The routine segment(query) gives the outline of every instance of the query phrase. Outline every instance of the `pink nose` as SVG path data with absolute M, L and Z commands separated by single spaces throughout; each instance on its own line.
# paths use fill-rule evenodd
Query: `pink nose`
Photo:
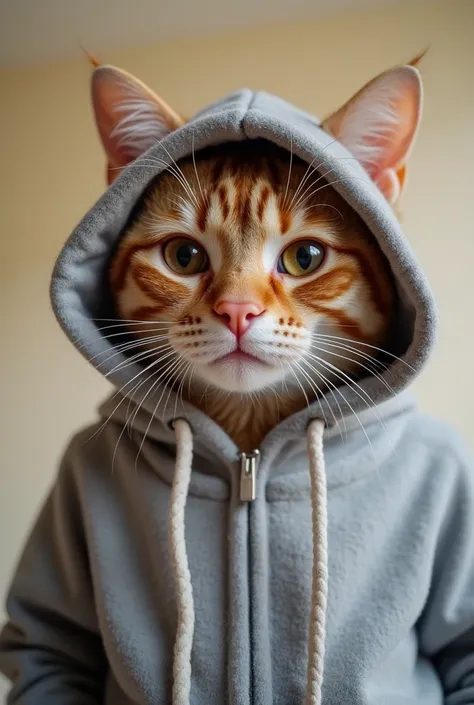
M 237 338 L 240 338 L 250 326 L 253 319 L 264 312 L 263 306 L 255 302 L 243 301 L 221 301 L 215 306 L 214 310 L 223 320 L 225 324 Z

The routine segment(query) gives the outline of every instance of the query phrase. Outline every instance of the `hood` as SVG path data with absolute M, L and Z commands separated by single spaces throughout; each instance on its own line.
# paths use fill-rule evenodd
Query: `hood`
M 330 393 L 311 407 L 286 420 L 283 425 L 304 428 L 311 418 L 323 416 L 334 423 L 342 415 L 352 415 L 367 408 L 366 398 L 378 405 L 406 388 L 422 368 L 434 342 L 436 318 L 433 300 L 428 284 L 404 236 L 400 225 L 390 206 L 365 171 L 346 149 L 322 128 L 318 119 L 267 93 L 242 90 L 223 99 L 198 113 L 186 124 L 155 145 L 123 172 L 81 221 L 68 240 L 59 256 L 52 276 L 51 295 L 54 312 L 64 332 L 85 357 L 125 395 L 128 383 L 140 373 L 140 364 L 126 364 L 125 354 L 114 350 L 113 340 L 101 334 L 107 320 L 116 317 L 108 292 L 106 272 L 110 258 L 137 202 L 151 180 L 172 163 L 206 147 L 252 139 L 265 139 L 294 153 L 310 165 L 321 165 L 332 173 L 332 185 L 365 222 L 388 260 L 396 283 L 398 306 L 393 328 L 393 361 L 380 377 L 366 377 L 357 389 L 341 386 L 345 399 L 336 400 Z M 158 386 L 150 392 L 152 381 L 141 385 L 135 401 L 143 399 L 145 407 L 151 414 L 162 391 Z M 156 415 L 166 421 L 172 418 L 173 396 L 166 406 L 168 413 L 157 410 Z M 193 416 L 200 412 L 186 404 L 185 416 Z

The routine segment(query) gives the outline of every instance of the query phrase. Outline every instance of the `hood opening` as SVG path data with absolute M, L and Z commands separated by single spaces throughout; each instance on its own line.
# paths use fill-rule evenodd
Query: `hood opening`
M 117 319 L 107 281 L 109 263 L 124 230 L 140 210 L 143 195 L 163 171 L 163 165 L 154 166 L 151 157 L 169 155 L 168 164 L 190 156 L 193 148 L 197 152 L 224 144 L 253 140 L 263 140 L 278 146 L 310 165 L 322 158 L 337 178 L 332 186 L 365 222 L 389 264 L 395 280 L 398 299 L 388 347 L 393 355 L 402 357 L 401 361 L 390 358 L 391 365 L 383 374 L 383 382 L 370 375 L 363 379 L 364 390 L 377 404 L 404 389 L 421 369 L 433 345 L 436 317 L 431 292 L 402 232 L 400 225 L 389 204 L 347 150 L 320 127 L 317 120 L 279 99 L 264 93 L 241 91 L 202 111 L 192 120 L 152 148 L 123 172 L 83 219 L 68 240 L 57 261 L 51 283 L 52 305 L 60 324 L 67 335 L 86 357 L 118 387 L 122 386 L 141 370 L 137 363 L 112 371 L 112 367 L 127 359 L 121 352 L 105 362 L 115 351 L 112 342 L 103 337 L 98 329 L 108 324 L 96 319 Z M 363 410 L 363 400 L 343 384 L 348 406 L 341 401 L 342 413 Z M 328 395 L 322 402 L 329 419 L 341 413 Z M 150 394 L 149 402 L 153 403 L 154 395 Z M 117 335 L 115 344 L 123 340 Z
M 384 346 L 387 353 L 381 351 L 374 351 L 374 356 L 388 367 L 393 363 L 395 357 L 402 357 L 406 353 L 414 334 L 415 312 L 411 304 L 395 275 L 391 266 L 375 237 L 371 234 L 373 241 L 384 259 L 392 275 L 395 294 L 395 300 L 392 320 Z M 104 263 L 104 268 L 102 274 L 102 288 L 104 295 L 99 302 L 99 307 L 94 318 L 102 318 L 111 321 L 115 319 L 120 320 L 120 316 L 115 307 L 108 280 L 110 264 L 120 243 L 122 237 L 134 224 L 143 212 L 148 194 L 155 189 L 165 174 L 163 172 L 151 178 L 144 188 L 137 201 L 132 207 L 127 219 L 112 248 L 108 259 Z M 249 139 L 244 142 L 225 142 L 195 152 L 195 158 L 212 158 L 221 148 L 230 145 L 236 145 L 238 154 L 238 145 L 245 146 L 252 144 L 260 150 L 265 149 L 265 145 L 275 149 L 275 144 L 267 140 L 256 138 Z M 134 339 L 130 332 L 124 331 L 122 335 L 115 335 L 113 347 Z M 357 377 L 358 381 L 370 376 L 370 372 L 362 370 Z M 130 357 L 134 353 L 124 351 L 124 357 Z M 315 174 L 324 177 L 324 172 L 315 170 Z M 305 165 L 307 164 L 298 157 L 293 157 Z M 280 146 L 276 148 L 280 150 L 290 154 Z

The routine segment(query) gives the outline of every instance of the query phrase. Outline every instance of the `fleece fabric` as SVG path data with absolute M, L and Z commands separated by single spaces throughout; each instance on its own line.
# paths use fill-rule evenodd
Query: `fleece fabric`
M 461 441 L 445 426 L 420 414 L 405 390 L 425 362 L 434 341 L 435 315 L 431 292 L 388 204 L 352 156 L 320 128 L 317 119 L 266 93 L 239 92 L 204 110 L 127 169 L 78 225 L 58 259 L 51 286 L 53 308 L 67 336 L 118 388 L 118 394 L 101 407 L 99 424 L 78 434 L 67 449 L 56 480 L 31 533 L 13 579 L 7 602 L 9 618 L 0 638 L 0 667 L 13 683 L 8 703 L 19 705 L 153 705 L 171 702 L 173 650 L 178 618 L 168 545 L 168 514 L 175 463 L 174 419 L 178 409 L 172 392 L 166 406 L 155 406 L 161 392 L 144 386 L 132 401 L 126 394 L 141 367 L 129 364 L 100 329 L 113 313 L 104 283 L 107 264 L 133 209 L 148 183 L 170 163 L 206 146 L 252 139 L 267 139 L 297 154 L 324 175 L 366 222 L 388 260 L 397 283 L 398 306 L 392 339 L 393 362 L 383 374 L 343 388 L 337 402 L 331 394 L 273 428 L 261 445 L 255 501 L 240 501 L 240 466 L 237 446 L 205 414 L 188 404 L 179 405 L 179 416 L 187 419 L 194 436 L 193 466 L 185 514 L 186 547 L 194 597 L 195 622 L 192 646 L 190 704 L 195 705 L 287 705 L 304 702 L 312 572 L 311 512 L 306 433 L 310 420 L 327 418 L 324 448 L 327 488 L 328 589 L 322 705 L 474 705 L 474 477 Z M 123 432 L 130 405 L 142 403 L 130 432 Z

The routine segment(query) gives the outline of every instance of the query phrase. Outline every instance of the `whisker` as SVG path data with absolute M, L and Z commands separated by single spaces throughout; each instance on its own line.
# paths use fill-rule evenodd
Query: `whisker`
M 330 392 L 333 397 L 338 408 L 339 413 L 344 426 L 344 430 L 347 435 L 347 429 L 343 412 L 338 400 L 333 390 L 337 389 L 336 385 L 329 380 L 324 377 L 321 373 L 319 376 L 328 386 Z M 330 409 L 334 420 L 339 430 L 341 438 L 342 440 L 343 436 L 342 431 L 338 420 L 335 415 L 334 411 Z M 300 362 L 307 365 L 311 369 L 316 372 L 317 370 L 303 357 Z M 319 392 L 322 394 L 322 391 Z
M 113 399 L 118 395 L 123 392 L 124 392 L 125 388 L 143 374 L 148 371 L 152 368 L 160 364 L 164 358 L 164 356 L 160 356 L 157 360 L 153 361 L 142 370 L 141 370 L 123 385 L 120 389 L 116 391 L 112 398 Z M 125 393 L 126 396 L 136 389 L 141 384 L 140 381 L 136 385 Z
M 123 394 L 122 398 L 102 425 L 87 439 L 86 443 L 91 441 L 94 437 L 98 435 L 103 431 L 110 420 L 115 413 L 121 405 L 128 397 L 128 393 L 134 389 L 141 382 L 139 382 L 127 392 L 124 392 L 125 388 L 130 384 L 138 377 L 145 373 L 155 365 L 159 364 L 160 360 L 158 360 L 153 362 L 142 370 L 130 380 L 127 381 L 121 388 L 117 390 L 111 398 L 111 401 L 117 397 L 118 395 Z
M 354 339 L 346 338 L 339 336 L 335 336 L 327 334 L 316 334 L 320 337 L 345 342 L 353 342 L 359 345 L 375 350 L 384 354 L 402 363 L 414 372 L 416 372 L 416 369 L 400 357 L 393 354 L 386 350 L 382 348 L 359 341 Z
M 356 418 L 364 434 L 371 449 L 372 456 L 375 462 L 376 458 L 372 444 L 364 426 L 359 416 L 355 410 L 338 387 L 334 385 L 335 390 L 339 393 L 345 403 Z M 306 362 L 314 371 L 319 376 L 324 379 L 325 379 L 324 375 L 316 368 L 307 361 Z M 347 426 L 346 428 L 346 434 L 347 432 Z
M 271 384 L 269 388 L 275 397 L 276 407 L 277 413 L 277 417 L 278 423 L 280 420 L 280 410 L 279 401 L 282 401 L 281 397 L 276 391 L 273 386 Z
M 200 404 L 202 403 L 205 396 L 210 386 L 210 382 L 209 384 L 208 382 L 202 393 L 200 400 Z
M 297 201 L 294 203 L 293 208 L 296 209 L 305 198 L 305 196 L 310 190 L 312 188 L 319 182 L 324 178 L 325 179 L 327 175 L 335 170 L 335 166 L 333 168 L 326 171 L 327 172 L 322 173 L 318 171 L 318 177 L 308 185 L 300 195 Z
M 348 374 L 329 361 L 308 351 L 306 355 L 336 374 L 337 377 L 347 385 L 351 387 L 356 387 L 360 390 L 361 394 L 355 389 L 354 390 L 359 397 L 369 406 L 374 403 L 369 394 Z
M 186 380 L 186 376 L 193 363 L 189 361 L 188 365 L 182 374 L 181 380 L 179 384 L 176 396 L 174 411 L 174 418 L 178 417 L 177 416 L 177 408 L 179 400 L 180 394 L 182 391 Z M 184 401 L 182 398 L 183 408 L 184 406 Z
M 191 203 L 185 199 L 182 195 L 177 195 L 178 201 L 167 196 L 167 200 L 179 210 L 183 208 L 193 207 Z M 144 218 L 144 222 L 148 223 L 148 224 L 153 226 L 156 224 L 154 219 L 150 218 Z
M 183 173 L 173 158 L 167 153 L 175 164 L 169 163 L 159 157 L 147 158 L 140 159 L 140 163 L 133 164 L 129 164 L 127 168 L 134 168 L 159 167 L 164 167 L 163 171 L 168 171 L 171 175 L 175 177 L 185 191 L 194 201 L 197 207 L 199 205 L 196 197 Z M 165 149 L 161 143 L 159 144 Z
M 340 183 L 344 183 L 339 179 L 336 180 L 331 182 L 329 182 L 324 184 L 308 194 L 304 200 L 303 202 L 311 198 L 318 193 L 328 187 L 331 187 Z M 356 180 L 362 180 L 364 183 L 367 180 L 361 177 L 350 176 L 349 178 Z
M 173 350 L 169 344 L 164 345 L 160 346 L 153 350 L 143 351 L 135 354 L 132 358 L 128 358 L 120 362 L 111 370 L 104 374 L 104 377 L 108 378 L 112 374 L 115 372 L 124 370 L 128 367 L 136 364 L 150 358 L 155 357 L 158 352 L 169 350 L 173 353 Z M 162 355 L 162 359 L 166 359 Z
M 126 330 L 118 332 L 102 335 L 95 339 L 96 341 L 102 339 L 109 340 L 112 338 L 123 336 L 127 334 Z M 142 332 L 146 334 L 153 333 L 159 333 L 163 331 L 168 331 L 168 328 L 164 327 L 155 328 L 147 329 Z M 129 335 L 137 335 L 138 331 L 129 332 Z M 161 336 L 166 338 L 166 332 Z M 144 338 L 141 340 L 146 340 L 150 338 Z
M 277 361 L 279 362 L 281 373 L 281 377 L 282 393 L 285 393 L 287 397 L 290 394 L 286 380 L 286 374 L 282 361 Z
M 117 365 L 110 370 L 103 375 L 107 378 L 111 375 L 118 370 L 123 369 L 138 363 L 142 364 L 143 360 L 148 359 L 154 356 L 156 357 L 156 352 L 167 348 L 161 347 L 154 351 L 145 351 L 141 350 L 133 355 L 125 359 L 120 361 Z M 97 368 L 101 367 L 97 364 Z
M 302 391 L 306 401 L 308 407 L 310 406 L 310 402 L 303 385 L 301 383 L 297 376 L 295 371 L 292 366 L 288 363 L 287 362 L 288 367 L 294 376 L 298 384 Z
M 194 372 L 196 367 L 196 363 L 193 363 L 190 376 L 188 380 L 188 398 L 192 397 L 191 396 L 191 383 Z
M 346 356 L 331 352 L 331 351 L 321 347 L 316 346 L 314 348 L 319 350 L 352 362 L 365 369 L 379 380 L 391 394 L 395 395 L 396 393 L 379 372 L 371 367 L 365 365 L 358 361 Z M 372 365 L 378 364 L 384 370 L 388 369 L 386 365 L 384 365 L 375 358 L 364 354 L 349 346 L 344 346 L 317 340 L 322 345 L 338 349 L 346 350 L 363 358 L 367 358 Z
M 308 166 L 304 175 L 294 194 L 289 206 L 290 210 L 292 208 L 295 199 L 306 182 L 309 177 L 314 173 L 326 162 L 325 158 L 316 168 L 315 166 L 311 172 L 312 167 L 318 156 L 315 156 Z M 334 144 L 338 140 L 334 139 L 325 146 L 322 151 L 324 152 L 328 147 Z
M 328 208 L 336 211 L 339 215 L 342 221 L 343 219 L 344 221 L 344 216 L 339 209 L 332 205 L 333 204 L 323 203 L 315 203 L 317 204 L 312 204 L 305 206 L 302 212 L 305 214 L 310 210 L 313 208 Z M 334 219 L 334 220 L 330 222 L 337 222 L 337 219 Z
M 293 206 L 293 208 L 297 208 L 302 200 L 308 200 L 304 198 L 308 191 L 323 178 L 326 178 L 328 174 L 334 171 L 337 167 L 333 167 L 327 170 L 323 173 L 318 170 L 322 167 L 324 168 L 324 163 L 328 160 L 326 159 L 316 167 L 312 170 L 311 177 L 314 173 L 318 174 L 318 178 L 310 184 L 309 184 Z M 354 159 L 356 162 L 355 158 L 338 157 L 337 160 Z M 361 179 L 365 181 L 364 177 L 355 177 L 349 175 L 349 178 L 357 178 Z
M 163 323 L 167 323 L 171 324 L 175 323 L 179 323 L 181 321 L 157 320 L 153 319 L 153 320 L 128 319 L 116 318 L 91 318 L 90 320 L 94 322 L 110 322 L 115 323 L 120 325 L 124 324 L 133 323 L 142 324 Z
M 110 352 L 111 349 L 120 349 L 130 345 L 131 346 L 138 344 L 144 344 L 148 342 L 153 342 L 159 340 L 168 339 L 168 334 L 159 332 L 155 335 L 148 335 L 148 333 L 152 333 L 154 331 L 150 329 L 149 331 L 143 332 L 146 334 L 142 337 L 137 337 L 139 332 L 137 331 L 130 335 L 122 342 L 116 341 L 112 341 L 109 347 L 100 353 L 99 354 Z M 121 333 L 102 336 L 107 342 L 111 337 L 120 336 L 124 336 L 124 332 L 119 332 Z
M 176 161 L 160 140 L 156 139 L 157 144 L 164 150 L 173 163 L 173 167 L 176 171 L 181 177 L 184 183 L 185 187 L 187 187 L 189 194 L 194 200 L 197 206 L 199 206 L 198 200 L 184 174 L 182 170 Z
M 131 437 L 133 428 L 133 424 L 146 398 L 156 387 L 166 372 L 158 368 L 157 370 L 153 370 L 151 374 L 138 382 L 134 387 L 133 391 L 130 395 L 125 414 L 126 418 L 126 425 L 129 431 L 129 436 Z M 154 375 L 158 374 L 158 376 L 150 386 L 146 393 L 139 402 L 135 402 L 135 397 L 141 387 L 151 381 Z M 132 410 L 132 404 L 136 407 Z
M 326 426 L 328 425 L 327 418 L 325 414 L 324 409 L 321 402 L 322 391 L 315 382 L 316 390 L 313 385 L 313 381 L 310 377 L 298 362 L 294 361 L 294 365 L 299 369 L 308 382 L 319 404 L 324 421 Z M 337 425 L 337 421 L 333 413 L 334 420 Z
M 173 386 L 177 378 L 177 376 L 181 374 L 183 370 L 186 366 L 189 363 L 184 359 L 178 367 L 173 369 L 170 379 L 166 383 L 169 387 L 168 393 L 164 407 L 163 414 L 167 413 L 166 412 L 167 405 L 169 401 L 171 394 L 173 391 Z
M 277 417 L 279 421 L 281 417 L 280 410 L 280 406 L 279 402 L 283 403 L 283 399 L 281 395 L 275 389 L 273 384 L 272 383 L 269 387 L 270 391 L 272 392 L 275 397 L 276 404 L 277 408 Z M 262 394 L 265 394 L 264 390 L 262 390 Z M 283 370 L 282 373 L 283 375 Z
M 137 465 L 140 454 L 146 439 L 146 437 L 152 424 L 157 410 L 167 386 L 170 377 L 170 373 L 181 363 L 179 359 L 171 363 L 171 366 L 166 369 L 155 381 L 141 400 L 133 414 L 128 422 L 130 427 L 131 428 L 135 422 L 137 416 L 146 399 L 149 395 L 156 387 L 163 378 L 164 378 L 162 391 L 159 399 L 150 416 L 144 435 L 143 435 L 135 461 L 135 468 L 137 471 Z
M 199 177 L 196 165 L 195 152 L 194 142 L 195 136 L 194 131 L 193 129 L 192 138 L 192 157 L 194 170 L 199 188 L 203 204 L 204 203 L 206 202 Z
M 127 356 L 114 367 L 106 373 L 106 376 L 110 375 L 122 365 L 125 367 L 130 363 L 137 359 L 141 359 L 142 355 L 152 354 L 166 346 L 169 347 L 169 343 L 164 343 L 160 346 L 156 346 L 153 350 L 143 349 L 141 342 L 134 345 L 130 345 L 126 348 L 119 350 L 107 358 L 96 365 L 99 370 L 104 364 L 117 355 L 123 354 L 123 353 L 136 348 L 140 348 L 138 352 L 131 356 Z
M 115 465 L 115 461 L 118 448 L 121 440 L 127 428 L 128 423 L 126 419 L 120 434 L 115 445 L 113 454 L 112 458 L 111 471 L 112 476 L 113 474 Z
M 258 390 L 254 390 L 254 391 L 250 393 L 253 394 L 255 397 L 256 405 L 257 403 L 259 407 L 262 408 L 262 404 L 260 398 Z
M 134 413 L 130 419 L 130 426 L 132 426 L 139 412 L 141 407 L 145 401 L 152 392 L 160 382 L 162 380 L 167 377 L 168 372 L 176 365 L 179 360 L 179 358 L 172 360 L 164 370 L 159 370 L 159 374 L 158 377 L 150 388 L 146 392 L 140 401 Z M 177 354 L 175 350 L 171 350 L 171 352 L 165 355 L 160 358 L 162 361 Z M 143 380 L 139 387 L 146 382 Z M 135 394 L 138 389 L 136 389 L 134 393 Z
M 107 358 L 101 361 L 97 365 L 98 368 L 117 355 L 138 347 L 142 347 L 146 342 L 151 343 L 159 342 L 167 338 L 168 336 L 165 335 L 161 336 L 156 336 L 146 339 L 140 339 L 136 341 L 129 341 L 113 346 L 114 353 Z M 110 348 L 105 350 L 101 351 L 89 359 L 91 362 L 102 355 L 110 352 Z
M 320 174 L 320 170 L 328 162 L 328 156 L 323 156 L 319 164 L 313 167 L 314 162 L 319 157 L 315 156 L 308 166 L 308 167 L 298 187 L 290 204 L 290 208 L 294 207 L 293 204 L 298 195 L 308 180 L 315 174 Z M 355 157 L 348 156 L 342 157 L 344 156 L 335 157 L 333 154 L 333 158 L 339 161 L 352 161 L 359 162 Z M 323 152 L 329 147 L 334 144 L 338 140 L 333 140 L 323 148 Z M 352 164 L 348 167 L 352 169 Z
M 129 164 L 127 168 L 140 169 L 152 167 L 157 167 L 159 168 L 164 167 L 162 172 L 169 172 L 178 182 L 190 198 L 197 203 L 197 201 L 186 180 L 183 180 L 178 172 L 177 173 L 173 166 L 158 158 L 159 159 L 143 159 L 140 164 Z
M 119 321 L 116 319 L 90 319 L 94 322 L 114 322 L 114 324 L 95 328 L 99 331 L 115 328 L 123 328 L 127 331 L 130 326 L 137 326 L 163 324 L 168 324 L 163 328 L 166 329 L 171 325 L 180 323 L 183 321 L 173 321 L 155 320 L 157 319 L 149 320 L 125 319 Z
M 318 356 L 308 352 L 307 355 L 318 362 L 318 363 L 331 371 L 342 381 L 349 385 L 357 395 L 366 405 L 372 411 L 384 430 L 387 430 L 385 425 L 377 410 L 375 403 L 370 396 L 353 378 L 338 367 Z
M 383 363 L 377 358 L 359 350 L 355 347 L 348 344 L 350 343 L 345 344 L 341 343 L 329 343 L 326 339 L 322 339 L 316 334 L 312 334 L 312 338 L 321 344 L 338 349 L 343 349 L 352 352 L 358 356 L 363 358 L 367 360 L 371 364 L 384 370 L 388 369 L 388 366 Z
M 327 327 L 334 328 L 336 323 L 332 322 L 323 322 L 325 321 L 319 322 L 319 320 L 317 323 L 317 327 Z M 357 328 L 360 327 L 356 324 L 344 324 L 344 328 Z M 317 335 L 317 331 L 311 334 Z M 347 340 L 353 340 L 348 338 Z M 354 340 L 353 342 L 358 342 Z
M 129 399 L 125 413 L 126 419 L 126 424 L 129 430 L 129 435 L 131 438 L 132 430 L 132 419 L 133 413 L 131 408 L 133 403 L 135 405 L 135 409 L 138 415 L 140 407 L 144 400 L 143 397 L 138 404 L 138 409 L 136 409 L 137 405 L 135 401 L 135 397 L 141 387 L 151 381 L 154 375 L 158 374 L 158 377 L 152 385 L 150 391 L 158 384 L 163 375 L 163 371 L 158 368 L 157 370 L 153 370 L 148 376 L 138 382 L 135 386 L 132 392 L 128 395 Z
M 167 390 L 172 391 L 172 385 L 170 385 L 175 373 L 179 372 L 183 367 L 187 361 L 181 358 L 177 357 L 167 368 L 161 376 L 163 389 L 162 389 L 158 403 L 155 407 L 152 417 L 151 416 L 150 421 L 152 421 L 155 415 L 157 409 L 162 398 Z M 145 436 L 148 431 L 151 424 L 149 424 L 146 431 Z M 142 404 L 148 395 L 147 393 L 142 401 Z M 162 412 L 165 413 L 165 410 Z
M 292 133 L 290 133 L 290 157 L 289 168 L 285 192 L 282 205 L 285 210 L 286 205 L 289 187 L 292 172 L 293 158 L 293 140 Z
M 124 326 L 122 330 L 116 333 L 108 334 L 102 334 L 84 344 L 80 344 L 79 338 L 74 340 L 74 341 L 78 349 L 81 350 L 85 348 L 89 342 L 97 342 L 103 339 L 105 340 L 109 340 L 109 338 L 129 335 L 136 335 L 136 332 L 128 330 L 128 326 Z M 145 333 L 150 333 L 155 332 L 168 331 L 169 329 L 167 326 L 162 328 L 156 328 L 148 329 L 141 332 Z M 104 350 L 103 353 L 108 352 L 108 350 Z M 110 326 L 115 328 L 120 326 Z M 105 327 L 104 330 L 110 327 Z
M 322 161 L 318 165 L 313 167 L 314 162 L 317 158 L 316 156 L 309 165 L 300 186 L 297 190 L 296 196 L 307 181 L 310 178 L 316 173 L 320 173 L 319 170 L 322 167 L 327 163 L 329 157 L 327 156 L 323 156 Z M 354 162 L 359 163 L 355 157 L 349 156 L 338 156 L 332 155 L 332 158 L 338 161 L 350 162 Z M 333 140 L 324 147 L 323 152 L 329 147 L 333 145 L 338 140 Z M 352 164 L 348 164 L 348 168 L 354 171 Z
M 340 346 L 334 343 L 332 344 L 318 339 L 314 339 L 310 349 L 315 349 L 329 354 L 340 359 L 343 359 L 352 363 L 366 370 L 371 374 L 376 375 L 378 372 L 375 366 L 375 362 L 369 359 L 370 366 L 364 364 L 353 357 L 346 356 L 328 349 L 330 347 L 340 350 L 350 352 L 355 355 L 357 351 Z M 364 359 L 364 355 L 357 356 Z M 322 345 L 327 346 L 323 348 L 318 346 Z M 319 345 L 315 345 L 315 340 Z M 386 369 L 386 367 L 382 367 L 382 369 Z

